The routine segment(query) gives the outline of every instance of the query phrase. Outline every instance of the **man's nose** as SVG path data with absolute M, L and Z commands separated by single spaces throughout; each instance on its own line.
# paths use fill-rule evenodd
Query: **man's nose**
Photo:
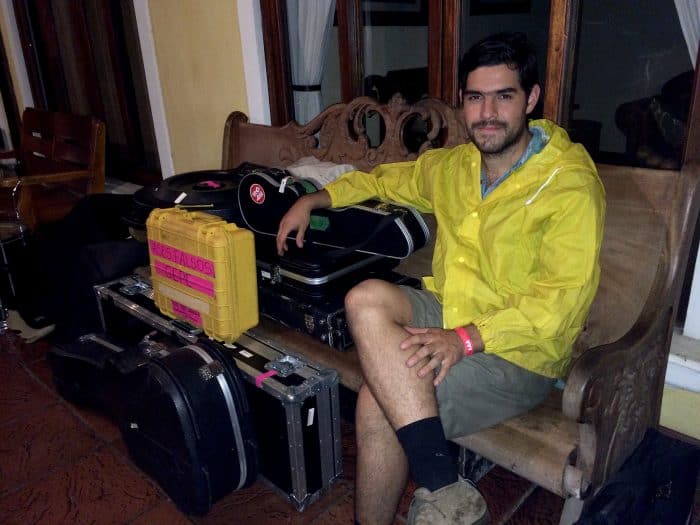
M 481 112 L 481 117 L 484 119 L 488 119 L 496 116 L 497 111 L 496 110 L 495 98 L 490 96 L 485 96 L 482 103 Z

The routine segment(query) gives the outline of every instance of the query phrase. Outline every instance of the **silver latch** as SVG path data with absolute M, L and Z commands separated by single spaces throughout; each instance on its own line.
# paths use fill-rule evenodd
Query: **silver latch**
M 267 370 L 274 370 L 280 377 L 286 377 L 293 373 L 298 369 L 304 366 L 304 362 L 297 358 L 292 356 L 286 355 L 277 360 L 266 363 L 264 368 Z
M 148 334 L 139 342 L 137 346 L 144 356 L 151 358 L 156 356 L 163 357 L 169 354 L 169 350 L 167 345 L 161 342 L 151 339 L 151 334 Z

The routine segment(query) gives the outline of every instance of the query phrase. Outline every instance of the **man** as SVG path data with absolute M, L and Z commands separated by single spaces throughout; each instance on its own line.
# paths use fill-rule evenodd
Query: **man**
M 356 518 L 359 523 L 391 523 L 410 471 L 418 486 L 409 511 L 409 523 L 488 523 L 486 504 L 474 485 L 458 478 L 456 462 L 446 439 L 475 432 L 535 407 L 546 398 L 556 379 L 564 375 L 570 362 L 572 344 L 580 332 L 599 281 L 598 259 L 604 216 L 604 191 L 592 161 L 581 145 L 571 143 L 565 131 L 547 120 L 526 121 L 540 98 L 535 54 L 522 33 L 501 33 L 478 42 L 462 59 L 459 88 L 470 143 L 453 148 L 427 151 L 415 161 L 378 166 L 371 174 L 351 171 L 321 191 L 301 198 L 282 219 L 277 238 L 278 251 L 285 252 L 287 235 L 296 230 L 296 242 L 301 247 L 312 209 L 345 206 L 373 197 L 413 206 L 436 215 L 438 229 L 431 276 L 424 278 L 424 290 L 418 291 L 371 279 L 353 288 L 346 297 L 346 312 L 361 363 L 365 382 L 358 394 L 356 422 L 357 447 Z

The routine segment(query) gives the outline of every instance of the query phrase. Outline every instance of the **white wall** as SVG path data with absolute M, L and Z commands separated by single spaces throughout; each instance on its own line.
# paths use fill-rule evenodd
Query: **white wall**
M 683 329 L 683 335 L 700 340 L 700 250 L 695 263 L 694 273 L 692 281 L 688 307 L 687 307 L 685 323 Z

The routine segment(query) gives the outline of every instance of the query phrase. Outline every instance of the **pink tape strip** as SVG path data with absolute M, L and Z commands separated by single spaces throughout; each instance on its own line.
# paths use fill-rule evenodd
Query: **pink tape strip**
M 150 239 L 149 244 L 151 253 L 155 255 L 212 277 L 215 277 L 215 272 L 214 263 L 210 260 L 186 252 L 165 244 Z
M 159 260 L 156 260 L 154 264 L 155 270 L 157 274 L 178 283 L 188 287 L 196 291 L 212 297 L 215 296 L 214 284 L 210 281 L 188 273 L 166 264 Z
M 274 370 L 270 370 L 257 376 L 256 375 L 255 382 L 257 388 L 262 388 L 262 384 L 264 380 L 269 378 L 277 374 L 278 373 Z
M 203 322 L 201 314 L 197 311 L 179 303 L 175 301 L 171 301 L 172 308 L 174 313 L 179 317 L 193 323 L 198 326 L 203 326 Z

